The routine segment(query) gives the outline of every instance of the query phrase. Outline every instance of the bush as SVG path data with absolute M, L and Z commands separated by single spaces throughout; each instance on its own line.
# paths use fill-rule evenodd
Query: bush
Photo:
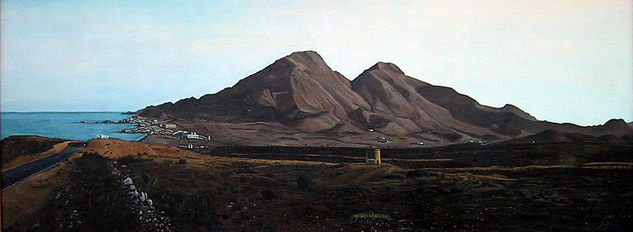
M 406 177 L 420 177 L 422 175 L 422 171 L 418 170 L 414 170 L 410 171 L 406 173 Z
M 300 188 L 307 188 L 314 184 L 312 181 L 312 178 L 306 175 L 307 174 L 303 174 L 299 176 L 296 182 L 297 182 L 297 186 Z
M 270 200 L 276 198 L 276 194 L 271 190 L 269 189 L 267 189 L 261 192 L 264 200 Z
M 142 161 L 136 158 L 132 155 L 126 155 L 118 159 L 118 161 L 122 164 L 126 164 L 124 165 L 140 162 Z
M 65 231 L 135 231 L 139 229 L 136 224 L 132 223 L 137 217 L 126 206 L 133 204 L 131 199 L 120 188 L 120 179 L 111 174 L 113 170 L 108 163 L 108 159 L 97 154 L 88 152 L 76 160 L 74 165 L 70 166 L 67 184 L 57 187 L 55 192 L 60 193 L 59 198 L 51 199 L 40 212 L 37 231 L 52 231 L 56 230 Z M 76 219 L 70 220 L 75 210 L 80 213 L 82 223 L 71 226 L 70 222 L 74 223 Z M 27 231 L 23 229 L 19 231 Z

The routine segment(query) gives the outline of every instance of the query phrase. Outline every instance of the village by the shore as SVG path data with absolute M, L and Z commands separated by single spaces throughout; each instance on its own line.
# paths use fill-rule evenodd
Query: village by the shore
M 171 140 L 174 144 L 184 148 L 194 148 L 189 142 L 195 141 L 206 141 L 211 140 L 210 136 L 199 134 L 193 131 L 182 130 L 178 130 L 178 126 L 176 124 L 149 119 L 141 116 L 134 116 L 129 118 L 123 119 L 115 123 L 135 124 L 134 128 L 123 129 L 121 133 L 141 133 L 149 135 L 156 135 Z M 189 141 L 183 144 L 176 141 L 184 142 Z

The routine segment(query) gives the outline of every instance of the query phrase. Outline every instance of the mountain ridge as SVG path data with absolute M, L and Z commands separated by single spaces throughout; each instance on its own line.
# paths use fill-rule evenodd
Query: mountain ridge
M 351 81 L 339 73 L 331 69 L 319 54 L 313 51 L 291 52 L 263 69 L 214 94 L 207 94 L 199 98 L 186 98 L 173 103 L 168 102 L 157 106 L 149 106 L 137 112 L 141 116 L 164 119 L 182 119 L 222 123 L 242 123 L 267 122 L 304 133 L 324 133 L 328 134 L 346 133 L 365 134 L 369 131 L 375 131 L 385 135 L 414 137 L 423 140 L 457 143 L 475 139 L 484 140 L 506 140 L 539 133 L 551 129 L 572 133 L 578 133 L 596 136 L 611 134 L 619 136 L 633 133 L 631 127 L 624 121 L 612 120 L 599 127 L 583 127 L 568 123 L 559 124 L 538 120 L 530 114 L 511 104 L 507 104 L 500 108 L 481 105 L 476 100 L 449 87 L 436 86 L 406 75 L 397 65 L 387 62 L 378 62 L 364 71 Z

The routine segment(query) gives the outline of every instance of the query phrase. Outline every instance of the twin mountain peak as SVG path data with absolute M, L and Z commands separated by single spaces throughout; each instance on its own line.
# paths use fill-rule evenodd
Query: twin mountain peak
M 268 122 L 301 132 L 312 133 L 365 133 L 369 131 L 376 131 L 387 135 L 402 136 L 418 136 L 431 135 L 435 138 L 450 141 L 466 140 L 470 139 L 505 140 L 534 134 L 550 130 L 599 136 L 608 134 L 620 136 L 632 133 L 631 128 L 622 120 L 616 120 L 603 126 L 583 127 L 567 123 L 563 124 L 540 121 L 517 107 L 509 104 L 499 108 L 482 105 L 470 97 L 459 93 L 448 87 L 436 86 L 408 76 L 393 63 L 378 62 L 351 81 L 329 67 L 320 55 L 313 51 L 303 51 L 293 53 L 276 61 L 262 70 L 241 80 L 232 87 L 226 88 L 215 94 L 208 94 L 196 99 L 192 97 L 173 103 L 169 102 L 158 106 L 151 106 L 139 111 L 139 115 L 154 118 L 196 120 L 227 123 Z

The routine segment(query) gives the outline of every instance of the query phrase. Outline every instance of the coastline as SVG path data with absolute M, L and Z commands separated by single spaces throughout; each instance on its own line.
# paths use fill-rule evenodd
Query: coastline
M 137 142 L 141 142 L 149 136 L 149 134 L 145 134 L 144 136 L 137 140 L 135 141 Z
M 2 126 L 1 134 L 3 139 L 15 135 L 35 135 L 39 136 L 72 140 L 89 140 L 102 135 L 115 138 L 132 141 L 137 141 L 144 138 L 147 133 L 122 133 L 123 130 L 135 127 L 134 123 L 124 123 L 124 120 L 133 115 L 126 115 L 125 112 L 117 112 L 102 111 L 98 112 L 1 112 Z

